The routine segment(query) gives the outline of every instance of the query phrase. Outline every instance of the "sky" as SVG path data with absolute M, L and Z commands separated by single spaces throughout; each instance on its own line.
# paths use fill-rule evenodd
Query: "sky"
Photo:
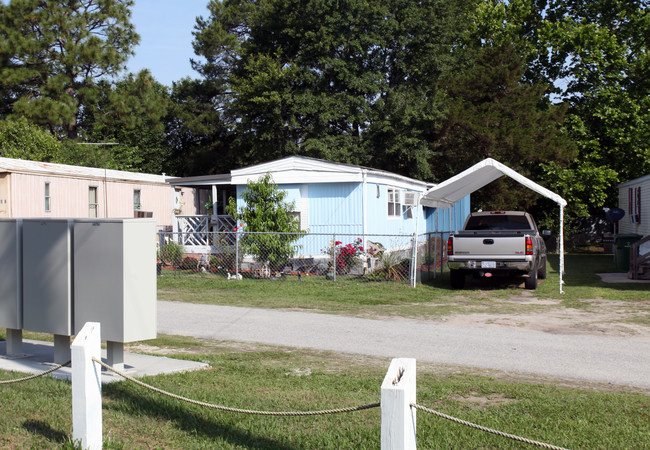
M 135 0 L 131 20 L 140 36 L 140 43 L 135 49 L 135 54 L 127 62 L 127 72 L 136 73 L 143 69 L 149 69 L 155 79 L 162 84 L 171 86 L 172 82 L 187 76 L 197 78 L 198 74 L 192 70 L 189 59 L 196 58 L 192 48 L 192 32 L 194 28 L 195 21 L 198 16 L 208 17 L 207 0 Z

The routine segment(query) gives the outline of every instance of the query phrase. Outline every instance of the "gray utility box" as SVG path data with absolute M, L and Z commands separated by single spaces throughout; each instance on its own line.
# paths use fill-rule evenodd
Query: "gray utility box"
M 157 338 L 156 248 L 155 231 L 156 223 L 155 219 L 140 219 L 76 219 L 74 225 L 74 312 L 75 332 L 78 333 L 86 322 L 99 322 L 101 326 L 101 339 L 121 343 Z
M 73 332 L 72 305 L 72 219 L 23 219 L 23 329 L 38 332 L 71 336 Z
M 19 219 L 0 219 L 0 272 L 0 328 L 17 329 L 23 329 L 22 306 L 22 227 L 23 221 Z

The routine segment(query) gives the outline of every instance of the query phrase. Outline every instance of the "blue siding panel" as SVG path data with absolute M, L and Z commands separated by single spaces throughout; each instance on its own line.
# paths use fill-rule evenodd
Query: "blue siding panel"
M 368 234 L 379 234 L 396 235 L 411 234 L 415 232 L 425 233 L 427 224 L 425 220 L 422 207 L 417 208 L 415 207 L 402 205 L 402 213 L 400 217 L 388 217 L 388 186 L 382 185 L 368 184 L 368 217 L 367 230 Z M 408 217 L 407 209 L 411 208 L 411 217 Z M 416 228 L 416 217 L 419 222 Z
M 286 202 L 295 202 L 297 210 L 307 205 L 306 212 L 308 232 L 313 235 L 296 242 L 300 246 L 299 255 L 318 255 L 328 248 L 331 240 L 335 239 L 347 244 L 364 235 L 364 196 L 362 183 L 314 183 L 306 185 L 292 184 L 278 186 L 287 192 Z M 387 186 L 382 184 L 366 183 L 366 222 L 365 231 L 369 240 L 387 240 L 389 235 L 412 235 L 416 230 L 421 234 L 428 232 L 443 231 L 448 232 L 450 213 L 452 220 L 452 231 L 461 229 L 470 210 L 470 197 L 468 196 L 456 203 L 452 209 L 438 209 L 438 226 L 436 231 L 435 208 L 421 208 L 409 218 L 406 213 L 406 207 L 402 207 L 403 215 L 399 217 L 388 217 Z M 237 202 L 239 207 L 243 206 L 241 195 L 246 186 L 237 186 Z M 374 239 L 371 235 L 383 235 L 384 237 Z M 420 221 L 416 229 L 416 220 Z M 301 198 L 307 194 L 308 199 Z
M 363 206 L 362 185 L 358 183 L 349 183 L 323 184 L 309 184 L 309 231 L 315 233 L 347 233 L 352 234 L 363 233 Z
M 451 227 L 451 231 L 457 231 L 462 229 L 467 216 L 470 212 L 470 196 L 468 195 L 458 202 L 450 209 L 438 209 L 438 217 L 437 230 L 436 227 L 436 218 L 435 216 L 436 208 L 426 208 L 426 232 L 432 232 L 440 231 L 449 232 L 450 230 L 450 213 L 452 218 Z

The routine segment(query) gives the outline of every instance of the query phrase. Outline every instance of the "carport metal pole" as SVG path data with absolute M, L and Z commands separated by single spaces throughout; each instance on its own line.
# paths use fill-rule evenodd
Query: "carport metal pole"
M 561 288 L 564 284 L 564 278 L 563 280 L 564 274 L 564 207 L 560 202 L 560 294 L 564 294 L 564 289 Z
M 434 280 L 436 277 L 436 269 L 438 254 L 438 242 L 437 237 L 434 233 L 434 270 L 433 272 L 434 276 Z M 438 219 L 439 217 L 438 212 L 438 208 L 436 208 L 435 215 L 435 228 L 436 234 L 438 231 Z M 442 276 L 442 268 L 443 264 L 442 257 L 442 251 L 440 255 L 441 256 L 440 263 L 441 271 L 440 276 Z M 441 236 L 441 247 L 443 246 L 442 243 L 442 233 Z

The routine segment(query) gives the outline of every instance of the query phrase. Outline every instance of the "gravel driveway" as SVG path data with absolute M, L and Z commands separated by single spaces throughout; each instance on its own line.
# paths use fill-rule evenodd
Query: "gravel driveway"
M 580 381 L 608 383 L 650 389 L 650 339 L 646 336 L 621 337 L 548 333 L 541 331 L 503 327 L 487 327 L 405 319 L 367 319 L 325 314 L 158 301 L 158 332 L 165 334 L 313 349 L 381 357 L 413 357 L 419 361 L 548 376 Z

